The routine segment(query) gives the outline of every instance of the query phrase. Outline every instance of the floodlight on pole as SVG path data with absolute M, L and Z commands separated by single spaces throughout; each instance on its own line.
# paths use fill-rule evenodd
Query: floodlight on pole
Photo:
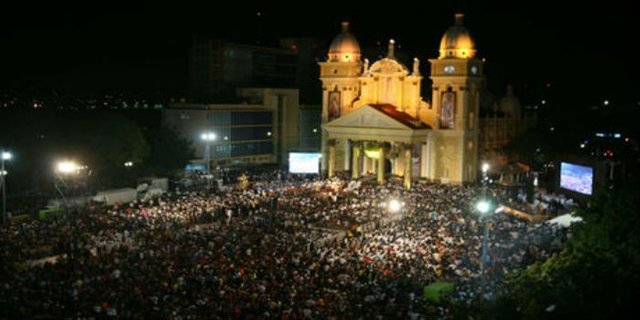
M 68 216 L 69 204 L 64 190 L 68 188 L 67 183 L 63 177 L 64 176 L 69 177 L 74 176 L 79 174 L 81 170 L 87 170 L 87 165 L 81 165 L 74 161 L 70 160 L 63 160 L 55 163 L 55 173 L 54 186 L 57 191 L 62 199 L 64 208 L 64 214 L 66 218 Z
M 480 213 L 481 220 L 484 220 L 483 232 L 482 251 L 480 261 L 480 266 L 481 276 L 484 283 L 484 273 L 486 265 L 490 262 L 488 251 L 489 233 L 489 225 L 487 219 L 491 213 L 491 204 L 487 199 L 482 199 L 476 203 L 475 209 Z
M 489 202 L 485 200 L 480 200 L 476 205 L 476 209 L 480 212 L 481 216 L 485 216 L 490 210 L 490 204 Z
M 58 173 L 67 174 L 74 173 L 81 169 L 82 167 L 77 164 L 76 162 L 70 161 L 61 161 L 56 164 L 56 170 Z
M 483 174 L 486 174 L 489 170 L 490 169 L 490 165 L 486 162 L 484 162 L 481 167 L 481 170 Z
M 211 174 L 211 159 L 210 144 L 214 141 L 215 141 L 217 137 L 215 133 L 209 131 L 201 134 L 201 140 L 205 141 L 206 144 L 204 153 L 206 162 L 207 174 L 207 175 Z M 209 189 L 211 184 L 211 179 L 209 179 L 208 186 Z
M 400 211 L 403 205 L 401 202 L 395 199 L 388 201 L 388 208 L 389 212 L 394 213 L 396 213 Z
M 201 139 L 204 141 L 214 141 L 216 138 L 216 134 L 212 132 L 206 132 L 201 134 Z

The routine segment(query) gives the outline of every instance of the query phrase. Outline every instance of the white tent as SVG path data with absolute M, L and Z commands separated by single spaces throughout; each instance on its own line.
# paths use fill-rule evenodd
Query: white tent
M 547 221 L 548 224 L 556 224 L 563 227 L 567 227 L 572 224 L 576 222 L 579 222 L 583 220 L 582 218 L 572 213 L 568 214 L 561 215 L 553 219 Z

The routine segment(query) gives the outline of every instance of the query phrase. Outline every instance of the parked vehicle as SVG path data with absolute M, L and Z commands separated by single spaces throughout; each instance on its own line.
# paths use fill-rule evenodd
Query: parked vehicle
M 120 189 L 115 189 L 98 192 L 96 196 L 92 199 L 97 202 L 103 203 L 107 205 L 112 205 L 116 203 L 128 203 L 133 201 L 137 199 L 138 193 L 136 189 L 132 188 L 124 188 Z

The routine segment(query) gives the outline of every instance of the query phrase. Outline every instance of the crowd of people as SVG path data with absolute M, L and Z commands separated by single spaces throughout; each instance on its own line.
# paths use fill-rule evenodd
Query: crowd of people
M 266 319 L 307 319 L 376 318 L 419 319 L 426 316 L 450 317 L 450 304 L 472 305 L 483 299 L 491 299 L 505 293 L 504 276 L 509 272 L 547 258 L 559 249 L 570 233 L 565 229 L 545 224 L 532 224 L 501 213 L 480 221 L 473 208 L 480 193 L 477 187 L 424 183 L 405 190 L 401 182 L 391 179 L 383 185 L 339 179 L 317 180 L 302 179 L 275 172 L 251 177 L 250 187 L 226 191 L 173 193 L 160 198 L 104 208 L 88 207 L 73 216 L 63 216 L 5 227 L 0 232 L 1 258 L 0 318 L 19 318 L 45 316 L 79 319 L 144 318 L 185 319 L 219 318 Z M 437 303 L 424 298 L 423 287 L 436 281 L 452 282 L 456 288 L 443 302 Z M 487 254 L 489 258 L 480 269 L 484 223 L 489 223 Z M 404 204 L 398 212 L 390 212 L 388 204 L 393 198 Z M 496 200 L 502 196 L 498 190 L 492 190 Z

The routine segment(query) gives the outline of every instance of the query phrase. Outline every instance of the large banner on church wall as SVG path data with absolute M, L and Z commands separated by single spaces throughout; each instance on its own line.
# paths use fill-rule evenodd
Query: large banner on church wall
M 442 92 L 441 99 L 440 129 L 454 129 L 455 125 L 455 93 L 450 91 Z
M 329 94 L 328 101 L 329 99 L 328 108 L 328 120 L 331 121 L 335 119 L 336 118 L 340 117 L 340 92 L 338 91 L 330 91 Z

